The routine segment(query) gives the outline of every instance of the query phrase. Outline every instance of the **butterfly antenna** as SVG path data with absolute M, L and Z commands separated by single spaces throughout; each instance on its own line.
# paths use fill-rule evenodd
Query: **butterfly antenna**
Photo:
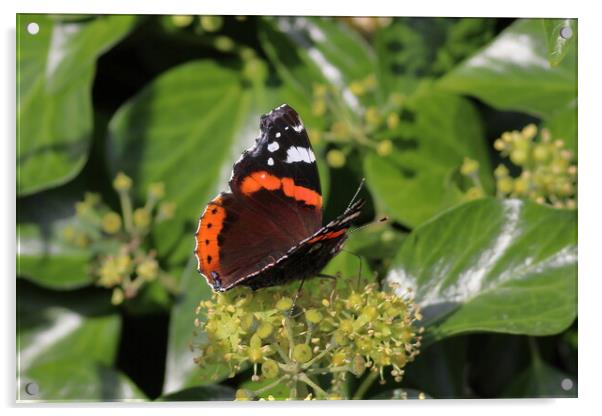
M 365 181 L 365 177 L 364 179 L 363 177 L 353 197 L 349 203 L 347 208 L 345 209 L 347 210 L 350 208 L 355 201 L 364 185 Z
M 374 222 L 370 222 L 370 223 L 365 224 L 355 228 L 348 231 L 348 233 L 352 233 L 356 231 L 360 230 L 364 228 L 375 224 Z M 383 216 L 376 222 L 380 223 L 388 221 L 390 219 L 386 216 Z

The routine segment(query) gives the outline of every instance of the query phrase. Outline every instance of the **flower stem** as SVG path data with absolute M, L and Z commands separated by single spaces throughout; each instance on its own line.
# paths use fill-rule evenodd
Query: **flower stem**
M 317 395 L 321 396 L 326 397 L 328 396 L 327 392 L 324 390 L 312 380 L 304 373 L 300 373 L 298 376 L 299 381 L 301 381 L 312 388 L 316 394 Z
M 379 374 L 378 372 L 373 372 L 371 371 L 368 375 L 362 382 L 356 391 L 352 399 L 355 400 L 361 400 L 365 394 L 371 386 L 376 379 L 378 378 Z
M 257 395 L 269 390 L 277 386 L 278 385 L 288 377 L 288 375 L 284 375 L 273 382 L 253 392 L 256 396 Z
M 132 218 L 133 212 L 131 200 L 127 192 L 128 191 L 119 191 L 119 196 L 124 220 L 125 228 L 128 233 L 131 233 L 133 229 L 133 222 Z

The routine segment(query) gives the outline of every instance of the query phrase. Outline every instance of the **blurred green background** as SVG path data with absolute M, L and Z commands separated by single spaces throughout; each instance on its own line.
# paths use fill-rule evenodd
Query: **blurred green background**
M 260 115 L 285 102 L 302 116 L 318 158 L 327 220 L 342 212 L 363 176 L 367 184 L 361 195 L 369 201 L 360 222 L 367 224 L 386 214 L 390 222 L 374 224 L 352 234 L 347 248 L 359 254 L 375 279 L 397 281 L 413 287 L 424 312 L 425 339 L 420 357 L 408 366 L 402 383 L 373 384 L 363 398 L 398 398 L 395 388 L 423 392 L 432 398 L 577 397 L 577 239 L 576 178 L 560 193 L 551 190 L 577 162 L 577 24 L 566 19 L 354 18 L 281 17 L 17 15 L 17 300 L 18 400 L 86 401 L 105 400 L 230 400 L 241 383 L 250 378 L 248 371 L 216 383 L 192 361 L 194 307 L 211 294 L 191 255 L 197 218 L 207 202 L 227 184 L 232 164 L 257 135 Z M 146 226 L 140 247 L 160 269 L 164 279 L 150 279 L 128 297 L 128 287 L 102 283 L 102 263 L 129 234 L 108 233 L 105 222 L 78 241 L 71 233 L 88 227 L 80 200 L 98 208 L 100 216 L 121 211 L 124 204 L 112 181 L 122 171 L 134 181 L 129 196 L 136 208 L 148 203 L 150 184 L 163 183 L 161 197 L 173 205 L 171 214 Z M 524 158 L 505 154 L 495 144 L 504 132 L 519 131 L 533 123 L 539 132 Z M 540 173 L 548 161 L 552 167 L 540 195 L 520 188 L 525 171 Z M 328 272 L 356 276 L 358 259 L 342 253 L 328 267 Z M 536 156 L 535 143 L 545 143 L 546 135 L 555 139 L 562 158 Z M 30 396 L 24 386 L 35 381 L 40 391 Z M 510 172 L 503 176 L 493 169 L 501 163 Z M 94 192 L 102 202 L 90 202 L 85 193 Z M 31 22 L 39 24 L 37 34 L 27 32 Z M 466 157 L 479 168 L 470 170 Z

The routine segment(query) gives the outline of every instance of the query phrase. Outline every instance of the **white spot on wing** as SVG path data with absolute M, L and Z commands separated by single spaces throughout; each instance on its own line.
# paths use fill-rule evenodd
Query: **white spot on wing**
M 279 132 L 278 131 L 275 135 L 276 138 L 280 138 L 281 137 L 281 133 Z
M 311 163 L 315 162 L 315 156 L 313 152 L 310 148 L 292 146 L 287 149 L 287 156 L 286 163 L 294 163 L 298 162 Z
M 267 145 L 268 151 L 273 152 L 277 151 L 279 148 L 279 143 L 275 141 L 270 143 L 269 142 L 268 147 Z
M 269 166 L 273 166 L 274 165 L 274 161 L 273 158 L 270 157 L 267 162 Z

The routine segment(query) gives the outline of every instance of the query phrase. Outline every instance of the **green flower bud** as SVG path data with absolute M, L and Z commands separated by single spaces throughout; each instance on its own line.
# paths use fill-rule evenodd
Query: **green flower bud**
M 310 346 L 306 344 L 297 344 L 293 349 L 293 359 L 298 362 L 303 363 L 308 362 L 312 357 L 312 351 Z
M 363 82 L 356 80 L 357 81 L 352 81 L 349 86 L 350 91 L 355 95 L 357 96 L 361 96 L 365 94 L 366 93 L 366 89 Z
M 548 145 L 544 144 L 538 144 L 534 146 L 533 151 L 533 158 L 535 161 L 540 163 L 545 162 L 548 160 L 551 154 L 550 150 Z
M 122 223 L 121 222 L 121 217 L 117 213 L 113 212 L 109 212 L 103 216 L 102 223 L 102 230 L 108 234 L 114 234 L 118 232 L 121 228 Z
M 346 334 L 349 334 L 353 332 L 353 321 L 349 319 L 344 319 L 346 320 L 342 320 L 339 324 L 339 330 Z
M 250 330 L 253 326 L 254 322 L 254 318 L 252 314 L 245 314 L 245 315 L 241 317 L 241 319 L 240 326 L 242 330 L 246 331 Z
M 240 401 L 246 401 L 253 400 L 254 397 L 253 392 L 247 389 L 238 389 L 235 394 L 235 400 Z
M 334 168 L 340 168 L 344 166 L 346 162 L 346 157 L 344 153 L 340 150 L 336 149 L 333 149 L 327 152 L 326 158 L 328 165 Z
M 156 260 L 151 258 L 145 258 L 136 268 L 136 274 L 145 280 L 150 282 L 156 279 L 158 275 L 159 266 Z
M 460 169 L 461 174 L 465 176 L 469 176 L 477 172 L 479 168 L 479 163 L 476 161 L 467 157 L 465 157 L 462 165 Z
M 506 166 L 499 164 L 494 171 L 494 174 L 496 178 L 500 178 L 508 176 L 509 172 Z
M 223 16 L 200 16 L 200 22 L 201 26 L 205 31 L 210 32 L 215 32 L 221 29 L 223 22 Z
M 331 359 L 331 362 L 333 366 L 340 366 L 344 365 L 347 359 L 347 356 L 344 351 L 339 351 L 335 353 L 334 353 Z
M 222 52 L 231 52 L 235 47 L 235 43 L 230 37 L 222 35 L 216 37 L 214 44 L 215 48 Z
M 356 292 L 352 292 L 352 293 L 348 298 L 346 301 L 346 306 L 348 309 L 357 310 L 363 303 L 362 296 Z
M 362 355 L 356 354 L 358 355 L 355 355 L 352 361 L 352 365 L 351 370 L 353 374 L 357 377 L 360 377 L 364 373 L 366 368 L 366 364 L 365 360 Z
M 157 182 L 159 183 L 154 183 L 150 184 L 148 192 L 149 196 L 150 199 L 157 200 L 163 198 L 165 195 L 165 186 L 163 182 Z
M 184 27 L 188 26 L 193 22 L 194 18 L 193 16 L 187 15 L 175 15 L 170 17 L 173 24 L 177 27 Z
M 365 112 L 364 116 L 366 123 L 371 126 L 377 126 L 380 122 L 380 115 L 378 109 L 375 107 L 368 107 Z
M 273 326 L 269 323 L 267 322 L 263 322 L 259 327 L 256 332 L 256 333 L 259 337 L 264 339 L 268 337 L 272 334 L 273 330 Z
M 517 148 L 510 152 L 510 158 L 513 163 L 519 166 L 521 166 L 526 163 L 526 162 L 528 158 L 528 154 L 526 150 L 524 149 Z
M 122 172 L 119 172 L 115 178 L 113 182 L 113 188 L 119 192 L 128 191 L 131 189 L 132 185 L 132 179 L 126 175 Z
M 122 289 L 118 287 L 113 290 L 111 298 L 111 303 L 114 305 L 120 305 L 124 300 L 124 293 Z
M 326 112 L 326 108 L 327 109 L 325 100 L 321 99 L 315 99 L 312 105 L 312 113 L 317 116 L 319 117 L 323 116 Z
M 318 324 L 322 319 L 322 315 L 318 310 L 314 309 L 310 309 L 305 312 L 305 316 L 308 322 L 310 322 L 314 324 Z
M 387 116 L 386 123 L 387 121 L 387 127 L 390 129 L 394 129 L 399 125 L 400 121 L 399 115 L 396 113 L 389 113 Z
M 139 229 L 145 229 L 150 225 L 151 219 L 151 215 L 149 211 L 147 209 L 143 208 L 139 208 L 134 211 L 133 215 L 134 225 Z
M 343 122 L 336 122 L 332 124 L 331 128 L 331 132 L 334 137 L 338 139 L 342 139 L 347 140 L 349 135 L 349 130 L 347 124 Z
M 485 196 L 485 195 L 482 189 L 478 187 L 471 187 L 466 191 L 465 195 L 467 200 L 473 200 L 481 198 Z
M 514 188 L 514 186 L 513 179 L 509 177 L 504 177 L 506 178 L 502 178 L 497 181 L 497 189 L 504 194 L 508 194 L 512 192 Z
M 393 150 L 393 144 L 391 140 L 387 139 L 384 140 L 378 143 L 377 148 L 377 153 L 381 156 L 387 156 L 391 154 Z
M 267 379 L 272 379 L 276 378 L 279 374 L 279 368 L 278 364 L 274 361 L 270 359 L 268 359 L 262 363 L 261 368 L 262 375 Z
M 247 350 L 247 355 L 249 359 L 252 363 L 259 363 L 263 358 L 263 352 L 261 348 L 256 346 L 254 347 L 249 347 L 248 352 Z
M 280 310 L 281 311 L 288 311 L 292 308 L 293 304 L 293 302 L 291 298 L 287 297 L 281 297 L 276 304 L 276 309 Z

